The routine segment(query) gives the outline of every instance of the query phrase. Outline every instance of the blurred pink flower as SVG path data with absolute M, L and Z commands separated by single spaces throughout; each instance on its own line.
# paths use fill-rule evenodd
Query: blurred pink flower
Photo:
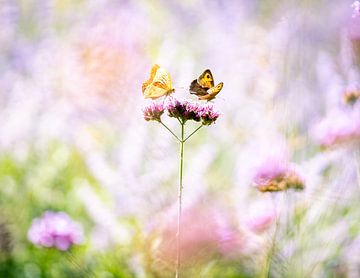
M 184 210 L 182 216 L 181 241 L 181 253 L 182 261 L 185 265 L 191 263 L 209 259 L 214 255 L 219 254 L 223 256 L 230 256 L 237 252 L 241 253 L 242 240 L 242 236 L 238 230 L 232 227 L 229 216 L 222 211 L 202 206 L 193 206 Z M 162 259 L 169 261 L 174 261 L 176 257 L 176 226 L 175 221 L 172 221 L 160 231 L 161 242 L 158 249 Z
M 286 190 L 291 188 L 296 189 L 304 189 L 304 182 L 300 175 L 290 163 L 282 158 L 272 157 L 268 157 L 255 169 L 255 173 L 253 177 L 253 182 L 256 188 L 262 192 L 273 191 L 281 191 Z
M 276 213 L 272 211 L 267 211 L 269 212 L 263 212 L 263 213 L 251 218 L 252 219 L 247 220 L 246 223 L 247 228 L 256 233 L 261 233 L 263 232 L 270 227 L 275 220 L 276 218 Z
M 315 142 L 323 146 L 328 147 L 340 144 L 352 142 L 360 140 L 360 113 L 356 110 L 360 107 L 355 107 L 355 109 L 351 111 L 346 110 L 346 111 L 335 110 L 330 113 L 325 117 L 314 124 L 310 131 L 310 133 Z
M 54 247 L 60 250 L 64 251 L 70 248 L 72 245 L 81 243 L 83 239 L 83 231 L 81 226 L 77 223 L 72 220 L 66 213 L 62 212 L 58 212 L 46 211 L 41 218 L 35 218 L 28 232 L 28 238 L 33 244 L 44 247 Z

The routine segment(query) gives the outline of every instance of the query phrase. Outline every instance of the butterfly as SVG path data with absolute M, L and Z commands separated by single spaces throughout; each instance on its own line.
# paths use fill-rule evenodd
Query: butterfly
M 198 96 L 199 100 L 205 100 L 209 101 L 215 98 L 218 93 L 220 92 L 223 87 L 223 82 L 219 83 L 218 85 L 214 86 L 214 80 L 211 71 L 207 68 L 199 77 L 191 82 L 190 87 L 190 93 L 195 95 Z
M 144 98 L 148 98 L 155 99 L 163 96 L 167 96 L 174 92 L 175 90 L 172 86 L 172 81 L 170 76 L 168 72 L 163 68 L 156 64 L 151 68 L 150 78 L 142 84 L 142 91 Z

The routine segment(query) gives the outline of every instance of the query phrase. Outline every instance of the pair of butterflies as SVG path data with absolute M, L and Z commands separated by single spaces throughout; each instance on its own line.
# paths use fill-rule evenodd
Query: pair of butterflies
M 149 79 L 143 83 L 142 87 L 142 91 L 145 98 L 155 99 L 164 96 L 168 96 L 176 90 L 172 86 L 172 81 L 170 76 L 168 72 L 163 68 L 156 64 L 152 67 Z M 207 69 L 196 79 L 191 82 L 190 87 L 190 93 L 196 95 L 201 100 L 205 100 L 209 101 L 215 98 L 216 96 L 221 90 L 223 86 L 223 81 L 216 86 L 214 86 L 214 79 L 210 70 Z

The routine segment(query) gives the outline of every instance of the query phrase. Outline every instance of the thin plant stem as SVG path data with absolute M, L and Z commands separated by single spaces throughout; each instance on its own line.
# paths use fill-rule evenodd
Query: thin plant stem
M 178 209 L 177 230 L 177 249 L 176 268 L 176 272 L 175 277 L 178 278 L 180 277 L 180 264 L 181 256 L 180 252 L 181 234 L 181 224 L 182 202 L 182 197 L 183 183 L 182 185 L 183 179 L 183 171 L 184 149 L 184 142 L 185 144 L 184 135 L 184 123 L 182 123 L 181 126 L 181 137 L 180 146 L 179 167 L 179 178 L 178 199 Z
M 191 134 L 184 139 L 184 143 L 185 142 L 193 135 L 201 128 L 203 127 L 202 123 L 198 128 L 194 130 Z
M 357 178 L 357 182 L 360 189 L 360 146 L 357 146 L 357 147 L 354 153 L 354 157 L 356 170 Z
M 177 119 L 181 126 L 182 125 L 186 123 L 184 122 L 177 117 L 176 119 Z
M 271 193 L 270 192 L 273 203 L 273 208 L 275 212 L 276 221 L 275 222 L 275 228 L 272 239 L 271 240 L 271 245 L 266 258 L 265 267 L 264 271 L 262 273 L 261 277 L 264 278 L 268 278 L 270 277 L 270 273 L 272 261 L 274 253 L 276 243 L 276 239 L 278 230 L 279 220 L 277 213 L 275 196 L 273 195 L 277 193 Z
M 160 120 L 160 124 L 161 124 L 176 138 L 180 143 L 181 141 L 175 133 L 161 121 Z

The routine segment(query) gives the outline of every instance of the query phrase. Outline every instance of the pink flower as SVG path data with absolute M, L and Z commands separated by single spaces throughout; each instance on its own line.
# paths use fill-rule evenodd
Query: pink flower
M 246 222 L 246 226 L 252 231 L 255 233 L 261 233 L 268 229 L 275 220 L 276 219 L 276 215 L 275 212 L 274 212 L 268 211 L 270 212 L 265 212 L 250 219 Z
M 151 103 L 143 108 L 143 112 L 144 118 L 146 121 L 156 121 L 160 122 L 161 121 L 161 117 L 164 112 L 164 105 L 161 103 L 151 102 L 153 103 Z
M 204 104 L 187 100 L 179 100 L 175 98 L 170 98 L 167 104 L 166 103 L 166 108 L 168 112 L 169 117 L 173 117 L 185 122 L 189 120 L 193 120 L 197 122 L 201 121 L 203 125 L 210 125 L 216 121 L 220 114 L 214 110 L 213 104 Z
M 218 255 L 225 256 L 231 256 L 236 253 L 240 252 L 243 243 L 243 239 L 240 231 L 233 227 L 228 216 L 224 211 L 206 206 L 195 205 L 184 210 L 182 216 L 181 241 L 181 255 L 184 265 L 190 264 L 196 261 L 201 261 L 210 259 L 214 256 Z M 170 223 L 160 230 L 160 236 L 161 242 L 158 248 L 159 255 L 163 260 L 171 262 L 176 258 L 176 226 L 175 221 L 170 221 Z
M 200 107 L 198 112 L 201 117 L 203 126 L 204 125 L 210 125 L 216 121 L 220 114 L 216 111 L 214 109 L 213 105 L 208 103 L 206 104 L 204 104 Z
M 57 212 L 47 211 L 39 218 L 35 218 L 28 232 L 28 238 L 33 244 L 44 247 L 54 247 L 60 250 L 64 251 L 69 249 L 72 245 L 81 243 L 83 239 L 83 231 L 81 226 L 77 223 L 72 220 L 66 213 L 62 212 Z
M 296 189 L 304 189 L 304 182 L 303 180 L 294 168 L 294 167 L 289 165 L 289 162 L 281 158 L 269 157 L 262 162 L 255 170 L 255 173 L 253 177 L 253 182 L 255 186 L 259 191 L 264 192 L 281 191 L 286 190 L 291 188 Z
M 310 129 L 310 133 L 314 141 L 323 146 L 328 147 L 341 144 L 360 140 L 360 115 L 359 111 L 356 111 L 357 106 L 353 111 L 341 111 L 337 110 L 332 112 L 324 118 L 315 123 L 311 130 Z

